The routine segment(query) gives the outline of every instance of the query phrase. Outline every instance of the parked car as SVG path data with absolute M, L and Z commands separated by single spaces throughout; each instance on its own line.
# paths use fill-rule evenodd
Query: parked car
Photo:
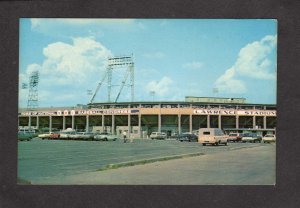
M 60 137 L 60 132 L 58 131 L 54 132 L 52 132 L 49 139 L 59 139 Z
M 244 134 L 242 138 L 242 142 L 245 142 L 243 143 L 247 142 L 254 143 L 258 142 L 261 143 L 262 139 L 263 138 L 259 135 L 255 133 L 248 133 Z
M 80 133 L 76 134 L 77 135 L 77 139 L 80 140 L 93 140 L 95 135 L 94 133 L 88 132 L 78 132 Z
M 37 136 L 37 133 L 36 135 L 35 130 L 31 129 L 19 129 L 18 134 L 18 141 L 29 141 L 33 138 Z
M 162 132 L 152 132 L 150 136 L 150 137 L 152 140 L 155 139 L 166 139 L 167 136 L 166 133 Z
M 178 140 L 182 142 L 184 141 L 193 142 L 198 142 L 198 136 L 192 133 L 186 132 L 188 133 L 183 133 L 179 135 Z
M 115 141 L 120 138 L 119 137 L 119 136 L 114 134 L 108 133 L 103 132 L 105 133 L 101 133 L 99 134 L 94 136 L 94 140 L 99 141 Z
M 38 137 L 42 139 L 50 139 L 52 133 L 53 135 L 53 132 L 52 132 L 48 133 L 39 134 Z
M 228 136 L 228 137 L 227 141 L 230 142 L 237 142 L 241 141 L 243 135 L 240 133 L 230 133 Z
M 67 139 L 72 139 L 71 136 L 71 135 L 75 135 L 76 134 L 76 130 L 70 128 L 66 128 L 68 129 L 61 131 L 60 136 L 59 138 L 62 139 L 69 140 Z
M 198 142 L 202 143 L 203 146 L 206 146 L 206 144 L 217 145 L 222 144 L 227 145 L 227 142 L 228 136 L 225 135 L 222 129 L 216 128 L 200 128 L 199 131 Z
M 276 140 L 276 136 L 272 134 L 266 134 L 262 139 L 263 142 L 266 143 L 275 142 Z

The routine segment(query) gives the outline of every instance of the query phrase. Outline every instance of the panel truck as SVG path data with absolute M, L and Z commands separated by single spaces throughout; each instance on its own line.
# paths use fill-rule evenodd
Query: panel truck
M 224 134 L 223 130 L 218 128 L 200 128 L 199 131 L 198 137 L 198 141 L 200 144 L 201 142 L 203 146 L 206 146 L 206 144 L 216 145 L 217 147 L 220 143 L 221 144 L 227 145 L 227 142 L 228 136 Z

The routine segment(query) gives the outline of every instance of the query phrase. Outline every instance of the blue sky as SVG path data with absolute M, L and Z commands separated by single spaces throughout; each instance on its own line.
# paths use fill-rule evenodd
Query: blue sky
M 38 88 L 40 107 L 60 106 L 72 106 L 89 103 L 91 95 L 86 94 L 88 89 L 94 91 L 105 72 L 107 58 L 114 56 L 133 54 L 135 65 L 135 101 L 152 101 L 151 91 L 155 91 L 154 100 L 163 101 L 183 101 L 185 96 L 216 97 L 245 97 L 249 103 L 276 103 L 277 31 L 277 21 L 269 19 L 234 20 L 176 19 L 67 19 L 21 18 L 20 23 L 20 51 L 19 84 L 28 83 L 29 74 L 33 71 L 38 70 L 40 74 L 40 80 Z M 112 83 L 118 85 L 125 75 L 126 67 L 114 70 Z M 27 107 L 28 89 L 19 88 L 19 107 Z M 95 98 L 95 102 L 107 102 L 107 87 L 105 82 Z M 125 86 L 118 101 L 130 101 L 130 88 Z M 119 87 L 112 87 L 112 101 L 116 97 Z M 218 92 L 212 92 L 215 87 Z

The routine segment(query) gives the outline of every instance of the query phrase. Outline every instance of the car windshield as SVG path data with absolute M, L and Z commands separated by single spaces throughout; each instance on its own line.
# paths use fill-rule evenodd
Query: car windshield
M 244 137 L 252 137 L 252 134 L 248 133 L 244 134 Z
M 230 136 L 237 136 L 237 134 L 232 133 L 230 134 L 228 135 Z
M 265 137 L 274 137 L 274 135 L 265 135 Z

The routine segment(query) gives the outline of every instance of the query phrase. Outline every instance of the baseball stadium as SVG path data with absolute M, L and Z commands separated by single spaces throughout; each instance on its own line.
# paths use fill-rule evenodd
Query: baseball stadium
M 201 128 L 222 128 L 226 133 L 235 132 L 239 133 L 254 132 L 263 135 L 271 133 L 275 135 L 276 127 L 276 105 L 268 104 L 249 104 L 245 98 L 202 97 L 186 96 L 184 101 L 144 101 L 142 102 L 134 101 L 134 64 L 132 56 L 123 56 L 119 57 L 113 57 L 108 59 L 107 71 L 94 92 L 89 103 L 72 107 L 64 107 L 38 108 L 38 81 L 39 75 L 35 71 L 30 78 L 29 87 L 28 105 L 26 109 L 19 108 L 19 128 L 46 129 L 50 132 L 54 130 L 58 131 L 70 128 L 79 131 L 91 132 L 95 133 L 100 132 L 108 132 L 119 135 L 126 131 L 131 138 L 146 138 L 153 132 L 164 132 L 168 136 L 185 132 L 191 132 L 195 133 Z M 111 101 L 112 75 L 112 71 L 117 67 L 124 67 L 126 71 L 118 93 L 114 102 Z M 104 81 L 108 81 L 108 102 L 94 102 L 96 96 Z M 131 102 L 119 102 L 118 99 L 125 85 L 131 88 Z

